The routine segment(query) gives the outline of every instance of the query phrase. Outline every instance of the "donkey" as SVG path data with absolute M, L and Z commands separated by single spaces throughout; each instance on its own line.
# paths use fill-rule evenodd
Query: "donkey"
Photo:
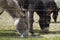
M 41 28 L 43 33 L 48 33 L 49 29 L 48 31 L 50 22 L 51 18 L 51 15 L 53 11 L 53 15 L 52 16 L 55 22 L 57 21 L 58 12 L 58 8 L 54 0 L 34 0 L 36 1 L 33 6 L 33 7 L 30 8 L 33 9 L 30 14 L 29 17 L 30 15 L 30 31 L 32 34 L 33 35 L 34 34 L 33 27 L 33 21 L 34 23 L 33 17 L 34 11 L 38 13 L 37 14 L 39 15 L 39 22 L 40 28 Z M 31 3 L 31 5 L 32 5 L 32 4 Z
M 0 7 L 4 9 L 3 10 L 0 14 L 1 15 L 2 14 L 4 10 L 8 12 L 12 17 L 14 19 L 17 31 L 20 33 L 20 37 L 28 37 L 28 21 L 27 14 L 26 14 L 22 11 L 20 6 L 18 2 L 20 0 L 0 0 Z

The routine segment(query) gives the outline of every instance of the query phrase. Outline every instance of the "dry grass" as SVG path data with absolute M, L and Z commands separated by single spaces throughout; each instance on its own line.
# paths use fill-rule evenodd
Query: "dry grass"
M 36 39 L 41 40 L 51 40 L 48 38 L 51 38 L 53 40 L 53 39 L 56 40 L 56 37 L 59 37 L 57 39 L 59 40 L 60 38 L 60 23 L 52 23 L 50 25 L 49 31 L 50 29 L 51 33 L 42 35 L 43 34 L 39 35 L 43 37 L 41 38 L 42 37 L 36 38 L 32 38 L 24 39 L 20 39 L 18 35 L 17 34 L 15 25 L 14 27 L 14 22 L 11 16 L 6 12 L 4 12 L 0 17 L 0 40 L 38 40 Z M 36 13 L 34 15 L 34 19 L 35 21 L 33 25 L 34 25 L 34 30 L 40 31 L 40 28 L 38 22 L 39 17 L 38 17 Z M 58 20 L 60 22 L 60 15 L 59 13 Z M 53 19 L 50 21 L 53 22 Z M 36 24 L 36 22 L 37 22 L 37 23 Z M 39 33 L 38 32 L 38 34 L 39 34 Z M 53 37 L 54 38 L 52 38 L 52 37 Z

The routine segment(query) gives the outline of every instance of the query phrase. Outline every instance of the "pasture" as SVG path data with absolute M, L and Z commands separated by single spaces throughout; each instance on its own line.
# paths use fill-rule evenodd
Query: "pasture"
M 36 36 L 36 37 L 23 38 L 20 38 L 17 32 L 16 31 L 16 27 L 14 26 L 14 22 L 12 17 L 5 11 L 0 17 L 0 40 L 60 40 L 60 12 L 59 14 L 57 22 L 58 21 L 57 23 L 54 23 L 53 19 L 51 19 L 51 25 L 50 23 L 49 33 L 47 34 L 41 34 L 40 29 L 38 22 L 39 17 L 38 17 L 36 13 L 34 15 L 34 19 L 35 21 L 33 25 L 34 25 L 34 29 Z

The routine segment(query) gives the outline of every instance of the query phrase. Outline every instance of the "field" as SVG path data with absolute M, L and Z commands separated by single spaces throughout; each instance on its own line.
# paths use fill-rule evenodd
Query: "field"
M 6 12 L 4 12 L 0 17 L 0 40 L 60 40 L 60 15 L 59 13 L 58 20 L 57 21 L 59 22 L 55 23 L 54 22 L 52 18 L 51 21 L 51 22 L 49 30 L 51 32 L 48 34 L 43 34 L 39 33 L 40 29 L 38 22 L 39 17 L 38 17 L 36 13 L 34 15 L 34 19 L 35 21 L 33 25 L 34 25 L 34 28 L 35 34 L 38 36 L 34 37 L 24 38 L 20 38 L 17 32 L 16 31 L 16 27 L 14 26 L 14 22 L 11 16 Z

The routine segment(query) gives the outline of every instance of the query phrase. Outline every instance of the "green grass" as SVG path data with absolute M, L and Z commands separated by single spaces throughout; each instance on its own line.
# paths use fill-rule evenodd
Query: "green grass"
M 41 36 L 34 37 L 24 38 L 20 38 L 17 32 L 16 31 L 16 26 L 15 28 L 13 20 L 11 16 L 5 12 L 0 16 L 0 40 L 60 40 L 60 36 L 58 36 L 54 37 L 54 36 L 52 38 L 52 35 L 56 35 L 60 35 L 60 29 L 60 25 L 57 24 L 60 24 L 60 23 L 51 23 L 50 26 L 49 30 L 53 32 L 50 34 L 43 34 L 45 35 L 41 34 L 39 35 Z M 39 33 L 39 28 L 40 30 L 39 25 L 40 24 L 36 23 L 32 24 L 34 25 L 35 33 L 37 33 L 38 36 Z M 34 15 L 34 20 L 37 22 L 39 17 L 38 18 L 37 14 Z M 58 17 L 58 21 L 60 21 L 60 14 Z M 55 32 L 59 32 L 59 33 L 56 34 Z M 54 19 L 50 20 L 53 21 L 53 20 Z M 53 24 L 54 24 L 54 25 L 53 26 Z M 43 35 L 43 36 L 42 37 L 42 35 Z M 47 36 L 47 37 L 46 38 L 46 36 Z

